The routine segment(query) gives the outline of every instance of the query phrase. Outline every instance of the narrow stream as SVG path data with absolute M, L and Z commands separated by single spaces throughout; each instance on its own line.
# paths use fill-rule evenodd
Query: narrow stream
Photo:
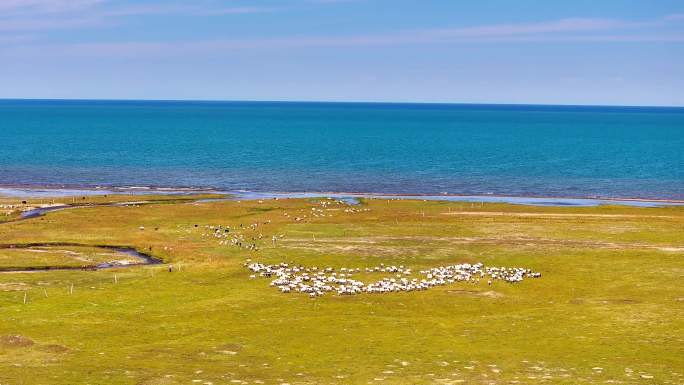
M 94 245 L 75 243 L 62 242 L 58 243 L 40 243 L 18 244 L 0 244 L 0 250 L 7 249 L 28 249 L 36 247 L 83 247 L 96 248 L 105 251 L 113 251 L 124 256 L 135 257 L 140 262 L 128 263 L 108 263 L 108 262 L 90 265 L 74 266 L 59 265 L 45 266 L 0 267 L 0 273 L 17 272 L 51 271 L 56 270 L 97 270 L 113 268 L 122 268 L 145 265 L 154 265 L 164 263 L 161 259 L 155 257 L 149 254 L 141 252 L 132 247 L 112 245 Z

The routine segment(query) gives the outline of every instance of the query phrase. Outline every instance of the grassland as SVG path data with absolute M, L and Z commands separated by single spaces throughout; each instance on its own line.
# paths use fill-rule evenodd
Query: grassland
M 38 208 L 54 206 L 67 206 L 74 207 L 107 205 L 115 203 L 125 204 L 126 203 L 138 203 L 141 205 L 153 203 L 157 204 L 162 203 L 179 203 L 204 199 L 225 198 L 223 194 L 204 193 L 191 195 L 185 194 L 166 194 L 162 195 L 144 194 L 138 194 L 132 195 L 128 194 L 68 196 L 37 198 L 35 197 L 27 198 L 5 197 L 0 196 L 0 223 L 10 221 L 17 220 L 23 212 Z
M 50 213 L 43 217 L 0 225 L 0 243 L 64 242 L 127 245 L 149 253 L 174 266 L 170 273 L 167 265 L 96 271 L 64 271 L 0 274 L 0 384 L 358 384 L 578 384 L 611 383 L 634 384 L 684 384 L 684 207 L 636 208 L 614 206 L 573 208 L 388 200 L 366 200 L 352 211 L 347 205 L 321 205 L 320 200 L 267 200 L 260 201 L 192 203 L 180 202 L 124 207 L 99 206 Z M 464 262 L 482 262 L 489 265 L 527 267 L 542 273 L 542 277 L 517 284 L 458 283 L 420 292 L 311 298 L 301 294 L 281 294 L 264 279 L 251 279 L 243 264 L 247 258 L 266 263 L 287 262 L 311 266 L 360 267 L 399 263 L 417 269 Z M 219 242 L 207 227 L 221 224 L 244 236 L 244 244 L 257 244 L 258 251 Z
M 103 263 L 108 263 L 114 261 L 133 263 L 137 263 L 141 262 L 137 258 L 113 251 L 92 247 L 66 246 L 33 246 L 35 247 L 15 248 L 0 248 L 0 271 L 13 268 L 38 267 L 36 268 L 53 267 L 71 267 L 94 266 Z

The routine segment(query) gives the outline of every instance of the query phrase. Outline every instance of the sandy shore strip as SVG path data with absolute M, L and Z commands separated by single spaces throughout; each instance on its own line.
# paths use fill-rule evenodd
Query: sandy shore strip
M 580 197 L 519 196 L 512 196 L 491 194 L 483 195 L 443 194 L 405 194 L 383 193 L 343 192 L 266 192 L 243 190 L 228 191 L 217 189 L 181 187 L 178 188 L 133 186 L 127 187 L 85 187 L 21 186 L 0 186 L 0 196 L 18 198 L 40 198 L 55 197 L 88 196 L 107 194 L 132 195 L 168 195 L 177 194 L 188 195 L 208 193 L 226 195 L 227 199 L 250 200 L 267 199 L 312 198 L 329 197 L 348 201 L 352 203 L 361 198 L 376 199 L 395 199 L 482 203 L 503 203 L 538 206 L 558 206 L 591 207 L 602 205 L 620 205 L 642 207 L 655 207 L 684 205 L 684 200 L 629 197 Z
M 684 205 L 684 200 L 626 198 L 594 198 L 572 197 L 537 197 L 533 196 L 525 197 L 497 195 L 459 195 L 447 194 L 437 195 L 360 193 L 320 192 L 267 192 L 231 191 L 230 194 L 241 200 L 272 199 L 303 198 L 310 198 L 327 197 L 346 200 L 363 198 L 376 199 L 393 199 L 459 202 L 482 203 L 502 203 L 539 206 L 593 207 L 603 205 L 619 205 L 641 207 L 655 207 Z

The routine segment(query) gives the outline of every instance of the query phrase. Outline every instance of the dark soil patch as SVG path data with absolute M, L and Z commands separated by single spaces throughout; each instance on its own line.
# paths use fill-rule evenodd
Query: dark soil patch
M 47 352 L 52 353 L 65 353 L 70 351 L 70 349 L 62 345 L 56 344 L 49 344 L 51 345 L 46 345 L 41 347 L 41 349 Z
M 599 301 L 604 304 L 635 304 L 639 303 L 639 301 L 632 299 L 602 299 L 604 300 Z
M 500 298 L 504 296 L 504 295 L 498 292 L 492 291 L 482 291 L 463 289 L 453 289 L 451 290 L 447 290 L 447 293 L 452 294 L 466 295 L 473 296 L 481 297 L 496 298 Z
M 34 341 L 27 337 L 19 335 L 11 335 L 7 336 L 0 336 L 0 347 L 17 348 L 23 348 L 30 347 L 34 345 Z

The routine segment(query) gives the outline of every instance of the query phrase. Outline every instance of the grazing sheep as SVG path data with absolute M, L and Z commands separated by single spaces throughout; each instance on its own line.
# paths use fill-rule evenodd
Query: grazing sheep
M 275 265 L 266 265 L 258 263 L 246 263 L 245 266 L 254 273 L 250 277 L 260 276 L 266 278 L 275 277 L 269 285 L 278 287 L 282 293 L 289 293 L 293 291 L 308 294 L 312 298 L 323 295 L 328 292 L 335 292 L 339 295 L 357 295 L 363 293 L 379 293 L 408 292 L 427 289 L 438 286 L 442 286 L 463 281 L 475 284 L 480 282 L 480 278 L 489 277 L 487 282 L 490 286 L 494 280 L 501 280 L 510 283 L 522 282 L 523 278 L 538 278 L 542 275 L 525 268 L 485 267 L 482 263 L 472 264 L 462 264 L 442 266 L 420 271 L 425 278 L 419 281 L 418 278 L 406 279 L 402 274 L 410 276 L 411 270 L 402 266 L 381 266 L 363 268 L 366 273 L 382 272 L 401 273 L 394 278 L 386 277 L 371 283 L 365 283 L 353 278 L 354 274 L 360 272 L 361 268 L 341 268 L 339 275 L 333 267 L 321 268 L 317 267 L 307 268 L 303 266 L 290 266 L 286 262 Z

